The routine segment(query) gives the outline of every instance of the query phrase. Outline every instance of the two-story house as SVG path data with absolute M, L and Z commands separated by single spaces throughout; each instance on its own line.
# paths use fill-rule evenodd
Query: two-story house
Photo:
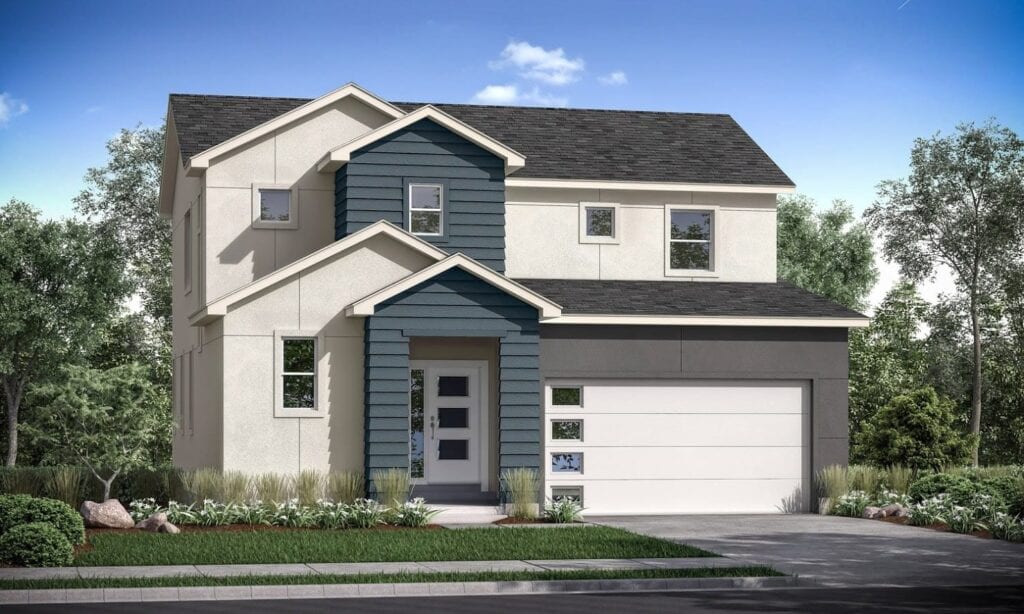
M 729 115 L 406 103 L 388 102 L 352 84 L 315 99 L 170 95 L 160 207 L 173 225 L 174 462 L 180 466 L 263 471 L 408 469 L 419 493 L 439 502 L 469 494 L 497 500 L 501 471 L 522 466 L 539 470 L 547 497 L 577 496 L 590 513 L 767 512 L 810 506 L 811 475 L 820 466 L 847 462 L 847 328 L 866 325 L 866 317 L 776 279 L 776 195 L 794 190 L 793 183 Z

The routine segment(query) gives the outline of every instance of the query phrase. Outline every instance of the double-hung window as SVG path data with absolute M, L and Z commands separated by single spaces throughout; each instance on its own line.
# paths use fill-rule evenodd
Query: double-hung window
M 666 208 L 667 252 L 666 274 L 674 275 L 693 273 L 710 272 L 714 270 L 714 213 L 712 209 L 670 207 Z
M 275 416 L 280 417 L 319 417 L 319 400 L 318 363 L 322 338 L 315 335 L 298 332 L 277 332 L 275 336 L 276 367 L 276 405 Z
M 444 185 L 437 183 L 409 183 L 408 188 L 408 209 L 409 231 L 414 234 L 424 236 L 444 236 Z

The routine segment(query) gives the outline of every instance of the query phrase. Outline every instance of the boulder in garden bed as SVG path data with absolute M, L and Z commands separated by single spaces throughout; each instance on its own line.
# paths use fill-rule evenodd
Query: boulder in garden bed
M 135 528 L 152 532 L 158 532 L 161 526 L 167 523 L 167 513 L 159 512 L 153 514 L 147 518 L 135 524 Z
M 882 510 L 884 517 L 905 517 L 909 515 L 909 511 L 906 508 L 899 504 L 894 503 L 883 507 Z
M 160 533 L 173 534 L 177 534 L 181 532 L 177 526 L 172 523 L 168 522 L 162 523 L 157 530 Z
M 884 513 L 882 509 L 878 507 L 872 506 L 867 506 L 863 512 L 862 517 L 868 519 L 876 519 L 884 517 Z
M 131 516 L 119 501 L 115 499 L 109 499 L 101 503 L 90 501 L 85 501 L 80 508 L 80 512 L 87 527 L 94 528 L 104 528 L 127 529 L 133 528 L 135 524 Z

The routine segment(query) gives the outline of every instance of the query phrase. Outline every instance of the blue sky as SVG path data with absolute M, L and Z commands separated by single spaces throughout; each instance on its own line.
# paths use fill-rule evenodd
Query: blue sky
M 870 203 L 878 180 L 903 175 L 912 138 L 952 129 L 958 121 L 983 121 L 990 116 L 1024 134 L 1024 2 L 890 0 L 847 2 L 525 2 L 278 2 L 241 2 L 6 2 L 0 73 L 0 199 L 21 198 L 54 215 L 68 214 L 86 168 L 103 162 L 105 141 L 123 127 L 160 124 L 169 91 L 315 97 L 351 80 L 390 100 L 469 102 L 479 94 L 492 100 L 539 101 L 572 106 L 731 113 L 808 194 L 822 200 L 848 198 L 858 210 Z

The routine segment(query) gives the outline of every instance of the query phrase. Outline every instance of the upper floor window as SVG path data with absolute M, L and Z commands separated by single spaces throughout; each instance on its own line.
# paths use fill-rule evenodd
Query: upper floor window
M 191 210 L 185 212 L 182 225 L 182 230 L 184 239 L 183 258 L 183 271 L 184 291 L 187 293 L 191 291 L 192 281 L 192 233 Z
M 709 209 L 702 209 L 669 207 L 666 211 L 667 217 L 667 274 L 675 274 L 693 272 L 713 272 L 714 244 L 714 211 Z
M 288 186 L 274 185 L 262 185 L 254 184 L 252 188 L 253 212 L 253 228 L 278 228 L 293 229 L 298 227 L 298 191 Z
M 443 236 L 443 218 L 444 186 L 440 184 L 410 183 L 408 187 L 409 231 L 416 235 Z
M 618 243 L 618 203 L 592 203 L 580 202 L 580 243 Z

